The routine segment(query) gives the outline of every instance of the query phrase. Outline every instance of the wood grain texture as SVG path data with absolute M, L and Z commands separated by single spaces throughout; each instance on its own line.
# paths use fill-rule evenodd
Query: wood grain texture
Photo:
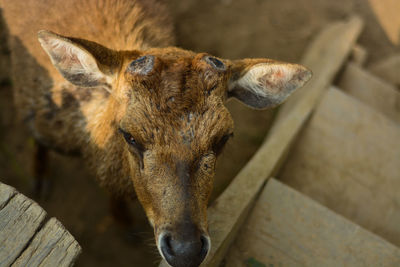
M 16 194 L 16 191 L 13 187 L 0 183 L 0 210 L 7 204 L 12 197 Z
M 337 89 L 331 89 L 324 97 L 311 119 L 298 138 L 279 176 L 282 181 L 363 227 L 381 236 L 396 245 L 400 246 L 400 196 L 399 192 L 400 184 L 400 126 L 380 113 L 352 97 Z
M 253 259 L 267 266 L 400 266 L 400 250 L 388 242 L 355 224 L 289 187 L 274 179 L 270 179 L 256 203 L 251 215 L 246 222 L 226 257 L 226 266 L 233 267 L 245 266 L 249 259 Z
M 362 69 L 353 63 L 348 63 L 341 78 L 338 83 L 338 87 L 342 89 L 347 93 L 362 101 L 364 103 L 382 113 L 395 122 L 400 123 L 400 92 L 393 86 L 392 86 L 381 79 L 374 76 L 370 73 Z M 400 67 L 398 70 L 400 77 Z
M 212 245 L 207 260 L 201 265 L 206 266 L 219 266 L 243 221 L 251 208 L 255 198 L 265 182 L 275 170 L 280 161 L 311 112 L 325 86 L 331 83 L 335 73 L 338 71 L 344 60 L 349 53 L 362 28 L 362 21 L 358 18 L 354 18 L 346 22 L 340 22 L 330 26 L 319 34 L 307 50 L 304 63 L 319 76 L 314 78 L 303 88 L 301 93 L 295 96 L 297 104 L 288 109 L 285 116 L 277 122 L 264 143 L 250 161 L 239 173 L 227 188 L 208 209 L 209 232 Z M 160 266 L 168 266 L 164 260 Z M 326 64 L 331 61 L 335 63 Z
M 75 260 L 81 252 L 80 246 L 70 233 L 63 227 L 61 223 L 54 218 L 51 218 L 46 224 L 35 236 L 29 246 L 15 262 L 12 266 L 33 266 L 31 267 L 40 266 L 72 266 Z
M 36 203 L 18 192 L 13 188 L 7 185 L 0 183 L 0 267 L 11 266 L 72 266 L 82 249 L 74 238 L 62 225 L 58 220 L 52 218 L 45 223 L 46 216 L 46 212 Z
M 0 250 L 0 266 L 10 266 L 23 250 L 30 240 L 38 230 L 45 219 L 46 213 L 41 207 L 21 194 L 17 194 L 11 198 L 7 204 L 0 211 L 0 243 L 2 247 Z

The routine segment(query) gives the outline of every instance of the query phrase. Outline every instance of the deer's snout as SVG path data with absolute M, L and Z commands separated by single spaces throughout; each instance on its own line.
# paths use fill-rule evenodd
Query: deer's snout
M 164 258 L 171 266 L 176 267 L 197 267 L 203 262 L 207 255 L 210 247 L 210 241 L 209 237 L 202 233 L 194 226 L 185 226 L 185 230 L 174 233 L 167 231 L 162 232 L 159 236 L 159 249 L 162 254 Z

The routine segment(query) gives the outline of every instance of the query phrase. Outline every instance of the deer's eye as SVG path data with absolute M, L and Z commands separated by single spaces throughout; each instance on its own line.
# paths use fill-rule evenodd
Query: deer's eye
M 213 152 L 217 155 L 219 155 L 222 151 L 226 143 L 229 139 L 229 138 L 233 136 L 233 134 L 231 133 L 223 136 L 214 143 L 212 147 Z
M 134 140 L 133 136 L 127 133 L 124 133 L 124 137 L 128 144 L 136 146 L 135 145 L 137 144 L 135 138 Z
M 133 136 L 129 133 L 121 129 L 118 130 L 123 134 L 123 136 L 124 138 L 129 145 L 134 147 L 140 151 L 143 151 L 143 146 L 139 144 Z
M 211 56 L 207 56 L 203 59 L 205 59 L 205 61 L 215 68 L 215 69 L 223 71 L 226 70 L 225 64 L 223 62 L 216 58 Z

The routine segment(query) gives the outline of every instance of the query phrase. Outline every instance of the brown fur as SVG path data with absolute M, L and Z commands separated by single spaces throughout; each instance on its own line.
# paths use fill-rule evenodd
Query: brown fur
M 201 234 L 207 234 L 207 220 L 206 211 L 208 199 L 211 192 L 217 151 L 233 132 L 233 120 L 224 105 L 229 93 L 247 104 L 258 108 L 277 105 L 297 87 L 302 85 L 310 77 L 309 72 L 300 66 L 279 63 L 266 59 L 232 61 L 221 60 L 225 65 L 220 68 L 212 63 L 204 53 L 200 54 L 169 46 L 173 43 L 172 27 L 162 5 L 155 1 L 121 0 L 38 0 L 13 1 L 0 0 L 10 29 L 16 106 L 37 140 L 43 144 L 64 152 L 79 151 L 93 168 L 101 184 L 110 190 L 114 195 L 134 196 L 136 192 L 157 235 L 163 231 L 168 231 L 177 236 L 186 231 L 184 226 L 189 222 L 197 226 Z M 60 40 L 86 52 L 94 58 L 103 78 L 84 77 L 69 73 L 68 66 L 77 62 L 80 57 L 72 56 L 68 58 L 51 51 L 56 49 L 51 40 Z M 151 55 L 154 59 L 153 65 L 141 72 L 131 69 L 130 63 L 144 55 Z M 45 32 L 39 34 L 43 47 L 49 49 L 56 70 L 37 40 L 37 32 L 43 29 L 54 31 L 69 38 Z M 134 137 L 142 152 L 127 143 L 121 131 Z M 236 82 L 252 69 L 257 70 L 245 83 Z M 266 91 L 266 96 L 259 94 L 259 88 Z M 78 86 L 65 81 L 60 72 L 70 81 Z M 65 55 L 69 50 L 63 47 Z
M 10 45 L 13 51 L 13 63 L 15 87 L 15 97 L 17 108 L 30 127 L 36 139 L 51 147 L 67 152 L 79 150 L 95 170 L 100 183 L 115 194 L 134 196 L 132 177 L 137 191 L 143 192 L 141 199 L 146 210 L 151 213 L 163 213 L 164 217 L 176 208 L 175 204 L 157 208 L 153 203 L 165 198 L 181 203 L 182 199 L 177 197 L 175 185 L 180 182 L 171 173 L 175 172 L 173 161 L 183 161 L 189 164 L 198 164 L 198 158 L 208 149 L 209 137 L 221 135 L 232 130 L 233 126 L 228 113 L 222 104 L 223 90 L 215 90 L 214 95 L 205 94 L 204 90 L 210 90 L 216 79 L 203 81 L 202 77 L 189 75 L 199 70 L 210 68 L 194 53 L 176 48 L 150 49 L 145 53 L 156 55 L 158 59 L 157 66 L 160 76 L 149 82 L 154 84 L 154 93 L 144 87 L 135 92 L 130 91 L 131 84 L 135 82 L 136 77 L 131 77 L 122 71 L 120 75 L 120 83 L 127 83 L 113 92 L 115 97 L 110 97 L 107 92 L 94 88 L 78 88 L 66 82 L 53 66 L 37 40 L 37 32 L 43 28 L 77 38 L 83 38 L 103 44 L 114 50 L 145 50 L 146 48 L 171 44 L 173 39 L 171 31 L 172 27 L 160 4 L 156 3 L 148 3 L 144 6 L 138 1 L 63 1 L 29 0 L 31 1 L 5 1 L 2 6 L 13 38 Z M 154 151 L 163 151 L 148 156 L 155 166 L 169 166 L 164 169 L 153 169 L 148 175 L 148 181 L 135 179 L 136 173 L 135 166 L 130 166 L 131 155 L 117 130 L 120 124 L 142 142 Z M 138 54 L 134 52 L 121 52 L 111 56 L 97 51 L 95 46 L 92 50 L 105 65 L 110 65 L 109 58 L 117 62 L 115 65 L 124 69 Z M 199 216 L 204 216 L 206 204 L 210 190 L 202 190 L 198 193 L 207 192 L 203 197 L 202 212 L 193 212 Z M 22 49 L 26 49 L 30 56 L 24 59 L 19 56 Z M 202 116 L 204 121 L 189 120 L 189 116 Z M 163 193 L 158 196 L 151 194 L 147 188 L 151 186 L 153 191 Z M 186 144 L 180 144 L 184 138 L 195 140 Z M 189 190 L 194 192 L 203 182 Z M 161 88 L 156 87 L 157 81 L 162 81 Z M 172 176 L 170 182 L 165 181 L 168 175 Z M 211 189 L 211 179 L 206 184 Z M 182 75 L 190 79 L 184 82 Z M 182 139 L 176 139 L 177 131 Z M 36 63 L 40 68 L 32 68 Z M 190 136 L 192 131 L 197 136 Z M 24 17 L 22 11 L 28 13 Z M 170 188 L 164 185 L 170 183 Z M 42 81 L 41 76 L 47 77 Z

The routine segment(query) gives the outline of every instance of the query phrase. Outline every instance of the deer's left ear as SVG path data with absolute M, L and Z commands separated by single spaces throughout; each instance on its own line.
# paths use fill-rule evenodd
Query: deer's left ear
M 117 52 L 106 48 L 96 43 L 81 39 L 65 37 L 45 30 L 38 32 L 38 39 L 43 48 L 49 56 L 51 61 L 66 80 L 77 86 L 84 87 L 93 87 L 105 85 L 110 86 L 111 77 L 119 65 Z
M 274 107 L 280 104 L 296 89 L 303 86 L 311 77 L 312 73 L 308 69 L 301 65 L 277 62 L 264 59 L 245 59 L 232 62 L 232 74 L 228 86 L 228 96 L 236 98 L 248 106 L 259 109 Z

